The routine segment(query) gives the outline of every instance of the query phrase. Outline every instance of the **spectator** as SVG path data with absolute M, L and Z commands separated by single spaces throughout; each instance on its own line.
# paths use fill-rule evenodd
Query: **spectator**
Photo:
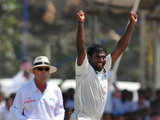
M 33 79 L 33 74 L 29 72 L 29 70 L 31 67 L 31 62 L 30 64 L 29 60 L 25 59 L 24 61 L 23 59 L 21 66 L 20 65 L 20 70 L 13 78 L 13 84 L 10 89 L 11 94 L 13 92 L 17 92 L 20 87 L 29 81 Z
M 2 109 L 1 114 L 2 120 L 14 120 L 14 117 L 12 113 L 11 115 L 10 109 L 12 105 L 16 94 L 14 93 L 12 93 L 7 99 L 6 97 L 5 104 L 5 105 Z
M 74 94 L 75 90 L 72 88 L 71 88 L 67 90 L 67 98 L 65 104 L 65 108 L 72 110 L 74 110 Z

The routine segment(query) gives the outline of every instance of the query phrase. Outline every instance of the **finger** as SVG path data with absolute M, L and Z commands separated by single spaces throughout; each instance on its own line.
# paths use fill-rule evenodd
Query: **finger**
M 83 16 L 84 16 L 84 12 L 80 12 L 80 15 Z
M 137 17 L 137 14 L 136 13 L 132 13 L 130 14 Z
M 85 13 L 81 10 L 79 10 L 77 14 L 80 14 Z
M 133 14 L 134 18 L 137 19 L 138 18 L 137 14 Z
M 80 14 L 84 14 L 84 13 L 81 9 L 79 12 Z
M 133 12 L 131 12 L 131 18 L 133 16 L 136 20 L 138 18 L 137 14 Z
M 137 22 L 137 18 L 133 16 L 131 17 L 133 21 L 134 20 L 136 22 Z
M 137 14 L 133 11 L 129 12 L 132 14 Z
M 79 10 L 79 12 L 83 12 L 83 10 Z

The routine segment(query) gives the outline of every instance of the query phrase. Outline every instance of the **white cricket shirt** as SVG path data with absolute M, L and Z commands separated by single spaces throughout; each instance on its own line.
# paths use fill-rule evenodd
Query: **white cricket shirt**
M 81 66 L 77 66 L 77 60 L 75 66 L 76 68 L 76 82 L 75 101 L 75 110 L 73 114 L 72 115 L 71 120 L 100 120 L 101 117 L 103 113 L 107 98 L 108 88 L 108 74 L 111 67 L 111 57 L 110 53 L 107 57 L 106 55 L 106 63 L 104 67 L 104 68 L 106 72 L 105 73 L 103 69 L 101 72 L 96 72 L 93 68 L 89 63 L 88 61 L 87 54 Z
M 55 85 L 53 86 L 47 84 L 47 86 L 44 92 L 42 94 L 40 91 L 36 86 L 34 80 L 31 80 L 31 81 L 22 87 L 17 93 L 12 107 L 11 106 L 11 111 L 17 119 L 18 120 L 63 120 L 64 118 L 64 114 L 63 101 L 61 91 L 59 87 Z

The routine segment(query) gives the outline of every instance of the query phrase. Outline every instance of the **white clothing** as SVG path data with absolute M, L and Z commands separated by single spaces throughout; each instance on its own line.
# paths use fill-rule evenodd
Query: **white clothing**
M 13 114 L 11 114 L 11 113 L 7 108 L 6 106 L 3 106 L 0 112 L 1 119 L 0 120 L 15 120 Z
M 110 53 L 107 57 L 106 55 L 106 63 L 104 67 L 105 71 L 105 73 L 103 69 L 101 72 L 96 72 L 93 68 L 89 63 L 87 56 L 86 54 L 86 56 L 82 64 L 83 65 L 78 66 L 76 60 L 76 82 L 75 99 L 75 110 L 71 117 L 71 120 L 100 120 L 101 117 L 104 111 L 104 108 L 106 103 L 108 91 L 108 71 L 110 70 L 111 66 L 111 57 Z
M 11 111 L 15 116 L 17 119 L 18 120 L 63 120 L 64 118 L 64 112 L 62 94 L 60 89 L 58 86 L 54 85 L 51 86 L 47 84 L 47 87 L 43 93 L 41 93 L 39 89 L 36 86 L 34 80 L 32 80 L 26 84 L 18 91 L 14 100 L 13 106 L 11 107 Z
M 10 88 L 10 90 L 9 88 L 10 93 L 16 93 L 19 89 L 20 88 L 26 83 L 33 79 L 34 77 L 35 76 L 31 73 L 29 73 L 29 78 L 28 79 L 24 77 L 24 72 L 25 71 L 21 70 L 13 77 L 13 84 Z

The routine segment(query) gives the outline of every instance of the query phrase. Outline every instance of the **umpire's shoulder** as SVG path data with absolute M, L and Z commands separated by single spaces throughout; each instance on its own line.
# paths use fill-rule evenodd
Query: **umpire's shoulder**
M 33 81 L 32 80 L 28 82 L 23 85 L 18 89 L 21 91 L 26 90 L 30 90 L 32 87 L 32 83 Z
M 29 82 L 28 82 L 23 85 L 18 89 L 17 93 L 22 94 L 27 94 L 25 93 L 32 90 L 32 85 L 30 80 Z
M 54 84 L 46 84 L 48 85 L 47 88 L 48 86 L 47 90 L 48 89 L 55 92 L 61 91 L 60 87 L 58 85 Z

